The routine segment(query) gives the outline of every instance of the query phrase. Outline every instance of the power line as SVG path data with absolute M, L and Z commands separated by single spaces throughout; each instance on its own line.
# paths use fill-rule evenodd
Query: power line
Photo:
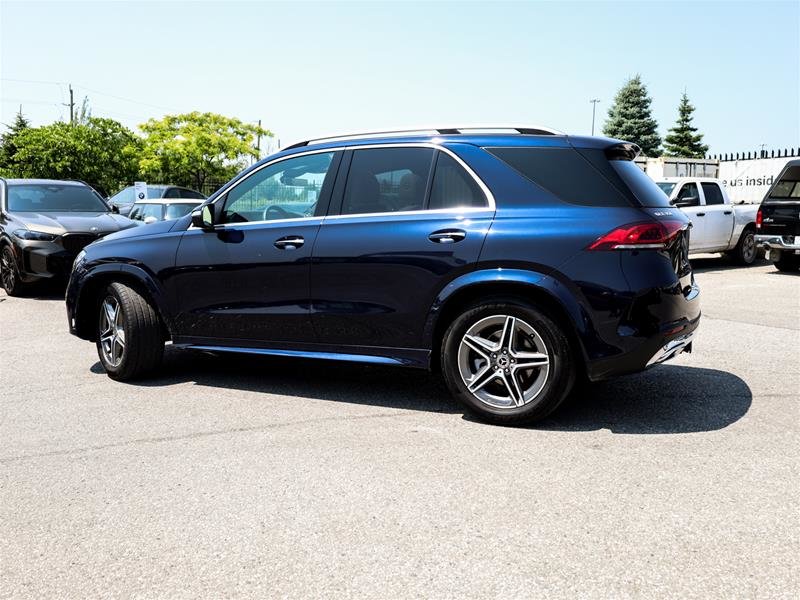
M 173 107 L 168 107 L 149 103 L 113 94 L 85 86 L 81 84 L 75 84 L 75 88 L 116 99 L 122 101 L 158 109 L 176 112 L 181 112 Z M 62 85 L 71 86 L 70 82 L 65 82 L 49 80 L 33 80 L 10 78 L 0 78 L 0 81 L 5 81 L 22 83 L 43 84 Z

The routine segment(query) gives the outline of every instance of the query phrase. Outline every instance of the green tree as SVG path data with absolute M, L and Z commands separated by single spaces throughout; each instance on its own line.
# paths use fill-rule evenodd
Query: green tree
M 18 177 L 64 179 L 80 179 L 106 192 L 111 192 L 137 177 L 141 140 L 131 131 L 113 119 L 88 117 L 85 124 L 71 124 L 58 122 L 42 127 L 25 129 L 14 137 L 16 149 L 9 171 Z
M 703 158 L 709 149 L 708 145 L 702 143 L 703 135 L 698 133 L 698 129 L 692 125 L 692 114 L 696 108 L 689 101 L 687 94 L 684 91 L 678 109 L 678 118 L 674 127 L 670 130 L 665 138 L 665 155 L 672 156 L 694 158 Z
M 638 74 L 626 82 L 616 95 L 614 102 L 608 112 L 608 117 L 604 126 L 603 132 L 606 136 L 632 142 L 638 145 L 645 156 L 658 156 L 661 140 L 657 131 L 658 125 L 651 113 L 651 99 L 648 94 L 646 87 Z
M 4 174 L 13 173 L 13 163 L 17 150 L 17 144 L 16 139 L 21 132 L 30 127 L 30 123 L 23 115 L 21 111 L 16 114 L 14 122 L 6 127 L 9 130 L 0 137 L 0 174 Z
M 145 135 L 143 152 L 139 164 L 142 175 L 150 181 L 183 185 L 200 189 L 208 179 L 228 180 L 245 166 L 249 158 L 258 158 L 254 144 L 257 136 L 272 136 L 271 132 L 240 120 L 213 113 L 195 112 L 167 116 L 159 120 L 152 119 L 139 127 Z

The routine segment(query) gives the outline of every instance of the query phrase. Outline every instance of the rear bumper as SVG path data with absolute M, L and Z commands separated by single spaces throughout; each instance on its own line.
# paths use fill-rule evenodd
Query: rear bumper
M 756 242 L 760 247 L 766 250 L 779 250 L 800 251 L 800 236 L 785 236 L 765 234 L 759 234 L 755 236 Z M 791 241 L 788 240 L 792 237 Z

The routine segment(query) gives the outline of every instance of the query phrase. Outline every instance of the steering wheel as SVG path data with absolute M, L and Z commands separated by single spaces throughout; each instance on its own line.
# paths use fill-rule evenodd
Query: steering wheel
M 262 216 L 262 220 L 270 220 L 282 218 L 293 218 L 297 216 L 295 214 L 288 211 L 277 205 L 270 205 L 264 209 Z

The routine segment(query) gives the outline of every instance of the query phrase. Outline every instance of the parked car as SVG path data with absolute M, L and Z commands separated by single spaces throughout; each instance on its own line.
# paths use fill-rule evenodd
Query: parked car
M 112 206 L 116 207 L 120 214 L 127 216 L 130 212 L 135 202 L 139 200 L 152 199 L 184 199 L 203 200 L 207 197 L 201 193 L 191 189 L 177 186 L 165 185 L 147 185 L 147 194 L 146 198 L 136 198 L 135 186 L 129 186 L 121 190 L 107 200 Z
M 129 214 L 129 218 L 140 224 L 147 224 L 159 221 L 176 219 L 188 214 L 203 202 L 199 200 L 172 200 L 162 199 L 160 200 L 145 200 L 135 202 Z
M 91 187 L 81 182 L 34 179 L 0 179 L 0 279 L 7 293 L 12 296 L 23 294 L 34 281 L 68 276 L 74 257 L 89 243 L 107 234 L 133 226 L 131 220 L 114 213 L 99 194 Z
M 757 243 L 766 250 L 768 259 L 772 261 L 778 270 L 787 272 L 800 270 L 800 160 L 793 160 L 788 162 L 765 196 L 759 208 L 757 216 Z
M 640 152 L 635 145 L 612 139 L 567 136 L 547 129 L 521 127 L 503 131 L 454 128 L 413 132 L 389 132 L 301 142 L 263 160 L 238 175 L 189 216 L 115 234 L 87 247 L 75 262 L 66 296 L 70 332 L 96 344 L 101 363 L 110 377 L 124 381 L 145 375 L 159 364 L 166 338 L 177 347 L 386 364 L 441 370 L 452 395 L 487 421 L 517 423 L 543 418 L 558 407 L 581 376 L 594 380 L 642 370 L 690 349 L 700 316 L 699 293 L 688 258 L 688 219 L 631 160 Z
M 667 178 L 657 182 L 658 186 L 668 195 L 672 203 L 688 215 L 692 223 L 690 235 L 690 254 L 723 252 L 740 264 L 747 265 L 753 264 L 758 254 L 755 239 L 757 205 L 733 205 L 723 185 L 719 180 L 711 178 Z

